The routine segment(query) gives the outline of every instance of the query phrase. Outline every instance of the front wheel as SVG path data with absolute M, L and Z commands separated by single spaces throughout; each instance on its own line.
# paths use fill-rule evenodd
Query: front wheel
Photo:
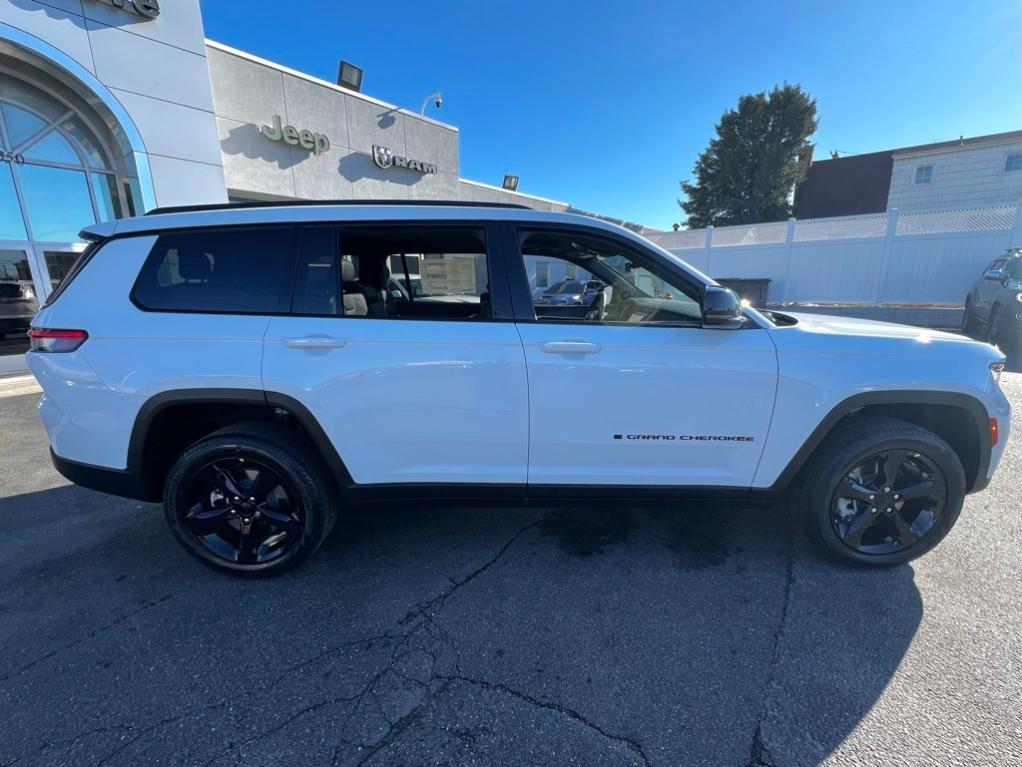
M 225 428 L 195 443 L 180 456 L 169 473 L 164 492 L 164 510 L 170 528 L 188 552 L 210 567 L 239 576 L 262 577 L 279 574 L 303 561 L 319 547 L 332 526 L 336 516 L 331 479 L 317 456 L 299 436 L 276 424 L 255 422 Z
M 964 309 L 961 329 L 963 334 L 971 338 L 975 338 L 978 333 L 978 327 L 971 301 L 967 300 Z
M 799 508 L 811 537 L 829 553 L 845 561 L 874 566 L 890 566 L 906 563 L 929 551 L 945 537 L 959 516 L 966 492 L 963 465 L 954 450 L 938 435 L 909 423 L 885 417 L 858 416 L 839 426 L 807 469 Z

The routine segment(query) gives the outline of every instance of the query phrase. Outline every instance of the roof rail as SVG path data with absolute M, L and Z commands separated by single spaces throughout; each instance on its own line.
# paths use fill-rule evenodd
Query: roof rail
M 370 199 L 316 200 L 305 199 L 299 200 L 250 201 L 158 207 L 146 212 L 146 216 L 164 214 L 269 207 L 290 207 L 336 205 L 354 206 L 365 205 L 411 206 L 470 207 L 523 209 L 529 210 L 528 206 L 513 203 L 477 202 L 454 200 L 416 200 Z

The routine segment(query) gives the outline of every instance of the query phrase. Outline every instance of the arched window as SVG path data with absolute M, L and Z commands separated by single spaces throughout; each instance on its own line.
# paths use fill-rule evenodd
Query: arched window
M 34 242 L 63 243 L 76 241 L 81 228 L 92 223 L 135 214 L 135 200 L 139 199 L 137 180 L 125 172 L 124 161 L 115 154 L 102 136 L 102 127 L 48 92 L 12 77 L 0 74 L 0 240 L 25 240 Z

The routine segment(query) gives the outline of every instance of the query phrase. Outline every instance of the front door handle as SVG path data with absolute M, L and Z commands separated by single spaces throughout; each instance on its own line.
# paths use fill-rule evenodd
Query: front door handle
M 286 338 L 282 339 L 284 345 L 293 349 L 330 349 L 341 348 L 346 345 L 346 339 L 318 336 L 320 337 L 308 337 Z
M 572 340 L 564 340 L 566 341 L 542 342 L 539 343 L 539 348 L 544 352 L 549 353 L 572 354 L 595 354 L 602 350 L 602 344 Z

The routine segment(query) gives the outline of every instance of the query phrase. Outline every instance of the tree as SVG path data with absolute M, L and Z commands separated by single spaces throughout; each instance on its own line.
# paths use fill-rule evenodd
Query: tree
M 791 215 L 791 196 L 796 185 L 804 179 L 812 153 L 812 144 L 807 140 L 817 129 L 816 102 L 800 86 L 785 84 L 770 91 L 740 96 L 737 108 L 726 110 L 716 127 L 716 135 L 698 158 L 693 170 L 694 182 L 682 181 L 681 188 L 687 199 L 678 203 L 688 215 L 688 228 L 782 220 Z

